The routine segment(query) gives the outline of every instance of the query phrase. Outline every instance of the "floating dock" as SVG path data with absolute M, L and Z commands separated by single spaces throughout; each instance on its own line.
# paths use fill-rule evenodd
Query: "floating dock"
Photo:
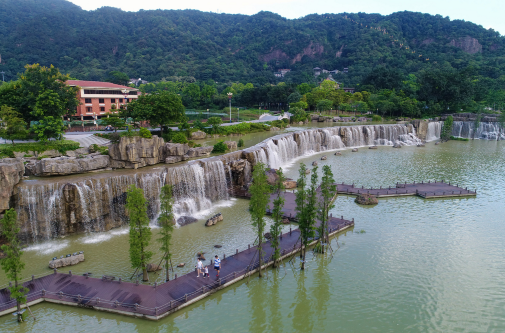
M 435 198 L 467 197 L 477 195 L 477 190 L 472 191 L 467 188 L 462 188 L 457 185 L 452 185 L 443 181 L 437 182 L 430 182 L 413 183 L 409 184 L 405 183 L 398 183 L 393 187 L 375 189 L 360 187 L 355 187 L 354 184 L 349 185 L 344 183 L 340 184 L 336 184 L 338 194 L 358 195 L 361 194 L 370 194 L 379 197 L 388 197 L 411 196 L 416 195 L 426 199 Z

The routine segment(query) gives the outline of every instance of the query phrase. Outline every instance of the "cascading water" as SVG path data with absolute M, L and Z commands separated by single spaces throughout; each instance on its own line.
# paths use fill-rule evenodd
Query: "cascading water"
M 55 237 L 76 231 L 81 232 L 103 231 L 123 225 L 127 222 L 125 210 L 126 194 L 129 186 L 133 184 L 143 189 L 148 203 L 148 216 L 154 220 L 159 211 L 159 199 L 161 188 L 164 184 L 173 184 L 174 202 L 174 214 L 176 218 L 183 215 L 196 216 L 212 207 L 213 202 L 228 199 L 229 188 L 233 185 L 233 177 L 240 179 L 241 185 L 249 183 L 254 163 L 262 162 L 273 168 L 278 168 L 293 161 L 298 157 L 317 152 L 369 145 L 392 145 L 398 142 L 405 145 L 414 145 L 421 142 L 416 136 L 413 126 L 399 125 L 371 125 L 347 126 L 307 130 L 274 137 L 244 151 L 244 155 L 240 152 L 235 152 L 219 158 L 212 158 L 193 161 L 178 167 L 159 167 L 147 172 L 109 176 L 105 174 L 95 177 L 87 177 L 82 181 L 32 184 L 28 182 L 18 185 L 16 206 L 26 241 L 35 241 Z M 243 175 L 233 173 L 229 164 L 236 162 L 243 167 Z M 493 130 L 483 125 L 481 132 L 489 133 Z
M 497 122 L 480 122 L 475 130 L 475 122 L 465 121 L 454 121 L 453 123 L 452 136 L 463 138 L 474 139 L 501 140 L 505 140 L 505 129 L 501 128 L 500 124 Z
M 442 125 L 443 127 L 443 122 L 439 121 L 435 121 L 437 122 L 429 122 L 428 125 L 426 137 L 426 142 L 433 141 L 440 139 L 441 135 Z

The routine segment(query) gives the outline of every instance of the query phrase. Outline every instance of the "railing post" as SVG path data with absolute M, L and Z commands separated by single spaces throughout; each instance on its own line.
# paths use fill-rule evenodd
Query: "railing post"
M 97 297 L 96 300 L 96 304 L 99 304 L 100 302 L 100 298 Z
M 223 259 L 226 259 L 226 254 L 223 254 Z
M 154 282 L 154 287 L 156 290 L 157 284 L 157 282 Z
M 46 292 L 44 288 L 41 292 L 43 297 L 45 297 Z
M 54 274 L 57 274 L 57 270 L 58 269 L 54 268 Z
M 238 254 L 238 249 L 236 249 L 236 254 Z
M 139 284 L 139 280 L 137 278 L 136 283 L 137 287 Z
M 34 281 L 35 277 L 36 276 L 32 275 L 32 283 Z
M 121 284 L 122 280 L 120 276 L 118 280 L 119 284 Z
M 177 279 L 177 274 L 175 274 L 175 278 L 173 279 Z
M 72 272 L 73 271 L 69 270 L 69 276 L 72 276 Z

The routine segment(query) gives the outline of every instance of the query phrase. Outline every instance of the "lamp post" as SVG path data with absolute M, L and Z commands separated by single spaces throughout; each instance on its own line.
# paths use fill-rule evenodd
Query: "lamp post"
M 234 95 L 230 92 L 227 93 L 229 101 L 230 117 L 230 123 L 232 122 L 231 115 L 231 103 L 232 95 Z

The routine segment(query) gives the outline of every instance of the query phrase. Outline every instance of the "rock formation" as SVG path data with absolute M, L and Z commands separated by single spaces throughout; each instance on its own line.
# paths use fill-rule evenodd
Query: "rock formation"
M 416 119 L 417 120 L 413 120 L 412 123 L 416 131 L 416 136 L 421 140 L 426 140 L 427 133 L 428 129 L 428 125 L 429 121 Z
M 354 148 L 353 147 L 352 152 L 358 152 L 358 148 Z
M 312 166 L 318 166 L 318 162 L 317 161 L 313 161 L 312 164 Z
M 321 160 L 327 160 L 327 156 L 325 155 L 321 157 Z
M 32 175 L 39 176 L 49 176 L 64 175 L 84 173 L 91 171 L 109 168 L 110 161 L 109 156 L 97 154 L 99 155 L 88 155 L 82 158 L 72 157 L 44 158 L 41 160 L 37 160 L 26 165 L 27 172 Z
M 84 258 L 84 254 L 80 253 L 82 254 L 73 255 L 59 259 L 54 259 L 49 262 L 49 268 L 53 269 L 62 267 L 75 265 L 85 260 Z
M 210 218 L 206 221 L 205 226 L 211 226 L 217 224 L 217 222 L 222 221 L 223 221 L 223 217 L 221 213 L 219 213 Z
M 181 225 L 179 226 L 184 226 L 189 224 L 194 223 L 198 221 L 196 218 L 189 216 L 180 216 L 177 220 L 177 224 Z
M 150 139 L 142 138 L 137 136 L 133 137 L 122 136 L 119 142 L 109 146 L 109 153 L 111 160 L 110 167 L 117 168 L 131 168 L 135 169 L 149 165 L 153 165 L 158 163 L 163 160 L 167 156 L 161 156 L 162 148 L 165 144 L 163 139 L 155 135 Z
M 163 268 L 159 265 L 152 263 L 148 263 L 146 267 L 148 273 L 149 272 L 154 272 L 162 269 Z
M 366 205 L 374 205 L 378 204 L 378 200 L 374 195 L 368 194 L 360 194 L 356 197 L 355 201 L 357 204 Z
M 286 190 L 287 189 L 292 189 L 297 187 L 297 182 L 291 179 L 286 179 L 283 183 L 283 184 Z
M 191 135 L 191 140 L 196 140 L 205 139 L 207 135 L 205 132 L 198 130 L 199 131 L 192 132 Z
M 186 156 L 191 157 L 189 158 L 196 157 L 209 156 L 211 153 L 213 149 L 212 145 L 207 147 L 203 147 L 189 148 L 186 154 Z
M 234 150 L 238 148 L 238 144 L 237 141 L 224 141 L 224 143 L 228 148 L 228 150 Z
M 25 168 L 22 160 L 13 158 L 5 158 L 0 160 L 0 213 L 10 208 L 9 202 L 13 191 L 14 186 L 21 180 L 25 172 Z

